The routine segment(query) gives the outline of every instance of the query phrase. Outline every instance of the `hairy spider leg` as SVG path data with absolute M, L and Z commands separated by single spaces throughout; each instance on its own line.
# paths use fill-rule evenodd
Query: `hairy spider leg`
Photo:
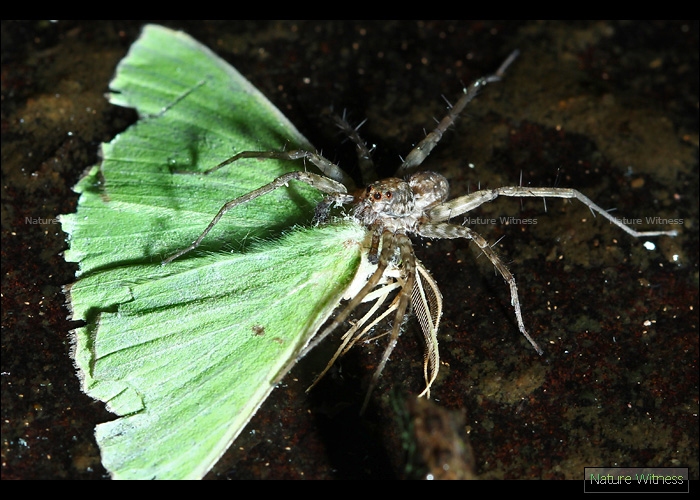
M 302 159 L 307 159 L 317 166 L 321 172 L 333 180 L 342 184 L 348 189 L 356 189 L 355 184 L 351 177 L 338 166 L 334 164 L 319 154 L 304 150 L 292 150 L 288 151 L 243 151 L 225 160 L 219 164 L 209 169 L 202 172 L 196 172 L 186 171 L 177 173 L 198 174 L 208 175 L 243 158 L 263 158 L 287 161 Z
M 456 119 L 470 101 L 473 100 L 483 87 L 490 83 L 499 81 L 507 69 L 517 57 L 520 51 L 515 50 L 508 57 L 494 74 L 480 78 L 473 82 L 470 86 L 463 89 L 463 94 L 454 106 L 450 106 L 448 114 L 440 121 L 435 129 L 431 132 L 412 149 L 396 172 L 397 177 L 405 174 L 418 167 L 430 153 L 438 143 L 447 129 L 454 124 Z
M 361 122 L 358 126 L 354 127 L 349 124 L 344 116 L 332 115 L 336 124 L 342 131 L 355 145 L 358 162 L 362 183 L 368 184 L 379 179 L 371 156 L 371 152 L 364 141 L 359 135 L 357 131 L 366 121 Z
M 577 190 L 566 188 L 534 188 L 519 186 L 512 186 L 481 190 L 446 202 L 430 210 L 429 217 L 432 222 L 440 222 L 469 212 L 482 204 L 495 200 L 498 196 L 515 197 L 531 197 L 577 199 L 589 208 L 595 218 L 597 212 L 609 221 L 634 237 L 674 236 L 678 234 L 676 230 L 660 231 L 636 231 L 619 220 Z
M 510 287 L 511 299 L 511 304 L 515 311 L 516 320 L 520 331 L 536 350 L 539 355 L 543 354 L 542 350 L 532 337 L 527 333 L 522 316 L 515 278 L 493 249 L 483 237 L 468 227 L 445 223 L 434 224 L 432 223 L 426 223 L 420 226 L 419 235 L 430 238 L 449 239 L 464 238 L 474 241 L 477 245 L 490 260 Z
M 228 211 L 237 206 L 248 202 L 283 186 L 287 186 L 289 181 L 294 180 L 306 183 L 315 188 L 345 202 L 351 201 L 353 199 L 351 195 L 346 195 L 346 189 L 344 185 L 329 178 L 320 175 L 307 172 L 295 171 L 283 175 L 275 179 L 271 182 L 257 189 L 242 196 L 225 203 L 203 232 L 200 235 L 191 245 L 177 252 L 164 260 L 161 265 L 168 264 L 179 257 L 198 247 L 201 242 L 219 221 L 224 215 Z

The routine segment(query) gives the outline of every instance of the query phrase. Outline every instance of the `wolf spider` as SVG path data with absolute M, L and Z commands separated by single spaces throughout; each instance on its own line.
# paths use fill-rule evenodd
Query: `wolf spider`
M 474 241 L 495 267 L 510 287 L 511 302 L 519 330 L 541 356 L 543 351 L 525 328 L 514 277 L 489 244 L 483 237 L 468 227 L 446 222 L 500 196 L 513 197 L 547 197 L 576 199 L 588 206 L 594 216 L 598 213 L 634 237 L 676 235 L 676 231 L 636 231 L 619 221 L 584 195 L 573 189 L 551 187 L 537 188 L 515 186 L 481 190 L 448 201 L 449 185 L 447 179 L 438 173 L 427 171 L 412 173 L 422 163 L 465 107 L 487 83 L 498 82 L 519 53 L 516 49 L 502 64 L 494 74 L 480 78 L 464 89 L 463 94 L 433 131 L 414 147 L 397 170 L 394 177 L 377 180 L 369 150 L 354 128 L 342 118 L 334 118 L 337 124 L 355 144 L 362 177 L 367 186 L 358 190 L 352 180 L 342 169 L 319 154 L 304 150 L 276 151 L 243 151 L 202 173 L 209 174 L 242 158 L 289 160 L 305 159 L 316 165 L 324 175 L 303 171 L 290 172 L 251 192 L 225 203 L 208 226 L 192 244 L 164 260 L 163 265 L 196 248 L 227 211 L 288 184 L 292 180 L 307 183 L 327 195 L 315 210 L 315 221 L 324 222 L 333 206 L 348 205 L 354 207 L 353 217 L 371 233 L 371 245 L 366 259 L 376 267 L 360 290 L 331 322 L 302 352 L 300 358 L 342 324 L 361 302 L 374 301 L 372 308 L 345 333 L 342 343 L 331 360 L 309 389 L 315 385 L 339 356 L 346 352 L 378 323 L 394 311 L 394 319 L 387 345 L 372 378 L 362 409 L 366 407 L 371 393 L 397 342 L 410 304 L 419 321 L 427 344 L 424 365 L 425 390 L 419 395 L 428 397 L 439 368 L 437 332 L 442 311 L 442 297 L 436 283 L 414 254 L 410 235 L 443 239 L 463 238 Z M 372 319 L 391 293 L 398 290 L 391 304 L 376 318 Z M 293 362 L 280 374 L 286 373 Z

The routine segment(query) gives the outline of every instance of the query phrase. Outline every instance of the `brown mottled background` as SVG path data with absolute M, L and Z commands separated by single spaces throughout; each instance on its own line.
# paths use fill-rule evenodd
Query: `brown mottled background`
M 445 109 L 441 94 L 454 101 L 465 83 L 494 70 L 514 47 L 523 52 L 502 82 L 486 89 L 431 156 L 426 166 L 449 176 L 455 196 L 482 187 L 518 184 L 574 187 L 621 216 L 682 219 L 679 238 L 660 238 L 654 251 L 576 205 L 550 199 L 546 214 L 540 201 L 501 200 L 470 215 L 486 218 L 505 216 L 536 219 L 538 224 L 473 226 L 496 245 L 518 280 L 526 325 L 546 350 L 540 359 L 517 331 L 505 284 L 465 241 L 416 242 L 417 252 L 442 288 L 446 306 L 440 339 L 443 365 L 433 393 L 439 409 L 456 409 L 465 417 L 452 439 L 472 442 L 475 475 L 486 478 L 581 478 L 584 466 L 682 466 L 698 480 L 698 22 L 163 22 L 167 26 L 183 29 L 233 64 L 281 109 L 325 155 L 351 166 L 354 152 L 320 116 L 326 106 L 349 110 L 351 120 L 369 119 L 361 130 L 388 174 Z M 138 35 L 143 22 L 2 22 L 2 478 L 106 478 L 92 432 L 96 424 L 111 418 L 102 405 L 81 394 L 69 354 L 69 322 L 60 286 L 73 280 L 75 267 L 61 258 L 65 237 L 54 217 L 75 210 L 77 197 L 71 190 L 85 168 L 98 162 L 98 147 L 136 120 L 134 112 L 110 106 L 104 97 L 116 65 Z M 420 478 L 432 464 L 410 430 L 420 422 L 405 403 L 422 387 L 422 345 L 413 323 L 409 323 L 364 417 L 356 415 L 381 347 L 356 347 L 311 395 L 304 395 L 305 385 L 334 349 L 333 341 L 299 364 L 272 395 L 209 478 Z

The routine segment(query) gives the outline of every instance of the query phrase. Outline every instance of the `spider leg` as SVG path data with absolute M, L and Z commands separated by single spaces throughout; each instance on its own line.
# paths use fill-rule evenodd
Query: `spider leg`
M 201 242 L 219 221 L 225 213 L 237 206 L 248 202 L 283 186 L 287 186 L 289 181 L 294 180 L 306 183 L 319 190 L 336 196 L 337 199 L 348 201 L 352 200 L 352 196 L 346 194 L 346 187 L 342 184 L 326 177 L 308 172 L 296 171 L 282 175 L 271 182 L 257 189 L 242 196 L 225 203 L 203 232 L 200 235 L 191 245 L 179 251 L 165 259 L 162 263 L 164 265 L 168 264 L 177 258 L 198 247 Z
M 515 311 L 516 320 L 520 331 L 541 356 L 543 351 L 527 332 L 524 325 L 517 289 L 515 278 L 485 239 L 476 232 L 465 226 L 461 226 L 445 223 L 436 224 L 432 223 L 424 223 L 419 230 L 419 234 L 425 237 L 447 239 L 464 238 L 473 240 L 490 260 L 510 287 L 511 299 L 511 303 Z
M 215 166 L 202 172 L 180 172 L 178 173 L 199 174 L 208 175 L 243 158 L 257 158 L 283 160 L 291 161 L 301 159 L 307 159 L 317 166 L 321 172 L 335 181 L 343 184 L 349 189 L 353 189 L 356 187 L 354 181 L 338 166 L 334 164 L 319 154 L 304 150 L 292 150 L 290 151 L 244 151 L 237 154 Z
M 344 114 L 342 117 L 334 114 L 333 118 L 336 124 L 343 132 L 355 144 L 358 161 L 358 165 L 363 183 L 368 184 L 374 182 L 378 179 L 372 158 L 370 150 L 357 132 L 364 123 L 364 120 L 356 127 L 351 126 L 346 120 Z
M 372 235 L 370 249 L 368 253 L 368 259 L 371 264 L 377 264 L 379 257 L 379 245 L 380 239 L 379 234 L 376 230 Z
M 401 166 L 397 169 L 396 176 L 400 177 L 419 166 L 438 143 L 447 129 L 454 124 L 457 117 L 471 100 L 475 97 L 484 86 L 490 83 L 499 81 L 507 69 L 519 54 L 519 50 L 515 50 L 508 57 L 494 74 L 480 78 L 467 87 L 463 88 L 463 94 L 454 106 L 450 106 L 448 114 L 440 121 L 435 129 L 431 132 L 415 147 L 410 152 Z
M 466 213 L 487 202 L 492 201 L 499 196 L 514 197 L 548 197 L 570 199 L 577 199 L 589 208 L 595 217 L 597 212 L 612 223 L 634 237 L 669 236 L 677 236 L 677 230 L 661 231 L 636 231 L 622 222 L 584 195 L 575 189 L 550 187 L 546 188 L 533 188 L 521 186 L 512 186 L 493 189 L 485 189 L 441 204 L 430 210 L 429 217 L 431 221 L 436 222 L 444 221 L 452 217 Z
M 406 311 L 411 299 L 411 293 L 414 284 L 416 271 L 416 260 L 411 241 L 405 234 L 394 234 L 395 243 L 399 249 L 402 268 L 402 273 L 405 277 L 403 286 L 401 288 L 397 297 L 398 302 L 396 308 L 396 312 L 389 341 L 385 349 L 379 364 L 373 375 L 366 395 L 360 411 L 361 415 L 365 411 L 370 397 L 389 358 L 398 341 Z M 385 265 L 386 267 L 387 262 L 383 262 L 386 256 L 383 250 L 380 256 L 379 266 Z

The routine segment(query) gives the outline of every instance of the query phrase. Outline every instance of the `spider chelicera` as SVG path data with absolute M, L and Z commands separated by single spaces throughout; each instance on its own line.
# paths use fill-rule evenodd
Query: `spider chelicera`
M 675 236 L 677 231 L 636 231 L 621 222 L 577 190 L 552 187 L 537 188 L 514 186 L 480 190 L 448 201 L 450 184 L 442 175 L 429 171 L 415 172 L 466 106 L 484 86 L 499 80 L 518 55 L 517 49 L 502 64 L 494 74 L 480 78 L 464 89 L 463 94 L 431 133 L 413 148 L 391 178 L 377 180 L 369 150 L 358 134 L 342 117 L 335 121 L 356 145 L 361 175 L 367 187 L 357 189 L 353 181 L 342 169 L 319 154 L 303 150 L 277 151 L 243 151 L 202 173 L 209 174 L 242 158 L 289 160 L 305 159 L 316 165 L 324 175 L 303 171 L 290 172 L 251 192 L 224 204 L 208 226 L 192 244 L 164 260 L 166 264 L 196 248 L 227 211 L 288 184 L 292 180 L 307 183 L 327 195 L 316 208 L 315 220 L 323 223 L 332 207 L 343 204 L 353 207 L 352 216 L 372 234 L 367 260 L 374 266 L 361 289 L 349 301 L 344 308 L 304 350 L 299 357 L 306 353 L 342 324 L 361 302 L 375 301 L 373 307 L 347 331 L 336 353 L 312 386 L 323 376 L 337 358 L 348 350 L 377 324 L 394 311 L 394 318 L 386 348 L 372 378 L 363 406 L 363 410 L 376 383 L 397 342 L 409 305 L 419 320 L 426 342 L 424 369 L 426 388 L 420 395 L 428 397 L 439 368 L 437 332 L 442 311 L 442 298 L 436 283 L 415 255 L 410 236 L 440 239 L 463 238 L 474 241 L 495 267 L 510 287 L 511 300 L 519 330 L 540 355 L 544 352 L 526 330 L 514 277 L 486 240 L 471 228 L 447 222 L 501 196 L 512 197 L 547 197 L 576 199 L 634 237 Z M 390 295 L 398 289 L 394 299 L 379 315 L 375 316 Z

